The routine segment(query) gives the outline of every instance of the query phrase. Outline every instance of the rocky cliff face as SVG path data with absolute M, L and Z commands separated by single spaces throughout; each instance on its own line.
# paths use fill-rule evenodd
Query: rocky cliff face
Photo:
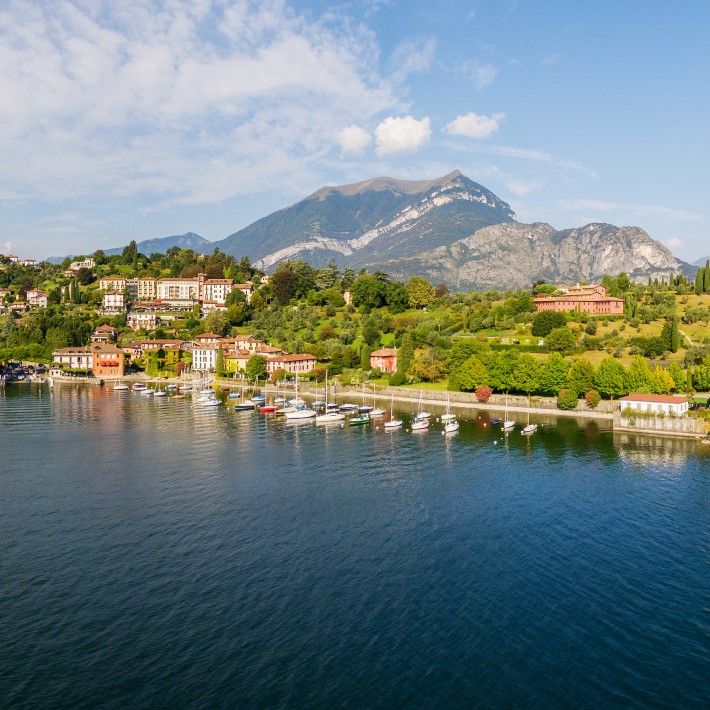
M 693 268 L 677 259 L 661 244 L 638 227 L 617 227 L 606 224 L 589 224 L 582 228 L 559 231 L 545 223 L 523 224 L 516 222 L 485 227 L 458 241 L 407 259 L 379 262 L 376 266 L 402 279 L 415 272 L 425 276 L 435 283 L 443 282 L 458 290 L 498 288 L 527 288 L 538 279 L 559 283 L 590 282 L 598 281 L 604 274 L 613 275 L 624 271 L 633 279 L 642 280 L 683 272 L 691 275 Z
M 426 250 L 449 244 L 491 224 L 514 221 L 515 217 L 510 206 L 484 187 L 472 181 L 457 170 L 443 177 L 428 181 L 404 181 L 387 178 L 377 178 L 353 185 L 323 188 L 297 204 L 273 214 L 213 245 L 235 256 L 248 255 L 260 268 L 268 269 L 284 259 L 305 259 L 315 266 L 323 266 L 333 259 L 339 266 L 361 266 L 393 258 L 412 257 Z

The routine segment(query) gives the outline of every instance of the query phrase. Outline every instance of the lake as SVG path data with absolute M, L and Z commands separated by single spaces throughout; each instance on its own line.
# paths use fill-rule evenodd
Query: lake
M 5 708 L 184 707 L 440 708 L 445 707 L 706 707 L 710 653 L 709 543 L 710 453 L 694 442 L 613 434 L 596 423 L 551 418 L 529 439 L 516 432 L 504 437 L 483 413 L 470 412 L 455 435 L 443 436 L 436 421 L 429 432 L 385 431 L 381 425 L 356 427 L 290 423 L 229 407 L 201 408 L 189 399 L 166 401 L 89 386 L 58 385 L 55 389 L 17 384 L 0 389 L 0 640 L 0 704 Z

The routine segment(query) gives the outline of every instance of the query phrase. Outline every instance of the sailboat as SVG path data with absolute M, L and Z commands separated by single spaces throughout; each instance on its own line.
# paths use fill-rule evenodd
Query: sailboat
M 362 387 L 362 405 L 358 406 L 358 411 L 362 414 L 367 414 L 372 411 L 373 407 L 365 403 L 365 386 L 363 382 Z
M 119 379 L 117 383 L 113 386 L 114 391 L 127 391 L 130 387 L 126 384 L 122 383 L 121 379 Z
M 234 406 L 235 411 L 247 411 L 255 409 L 255 403 L 250 399 L 243 399 L 244 393 L 244 386 L 242 383 L 242 390 L 241 392 L 242 400 Z
M 511 431 L 515 426 L 515 421 L 509 419 L 508 410 L 508 398 L 506 392 L 505 416 L 501 426 L 502 431 Z
M 527 421 L 528 421 L 527 425 L 521 430 L 521 434 L 526 435 L 532 434 L 537 430 L 538 426 L 537 424 L 530 424 L 530 403 L 528 400 L 528 417 Z
M 447 390 L 446 403 L 446 411 L 441 417 L 441 421 L 444 422 L 456 420 L 456 414 L 451 413 L 450 404 L 450 398 L 449 393 Z
M 325 404 L 324 413 L 316 416 L 316 424 L 324 424 L 341 421 L 345 420 L 345 415 L 338 411 L 329 410 L 328 405 L 328 372 L 326 368 L 325 383 Z
M 444 433 L 446 434 L 455 432 L 459 430 L 459 421 L 455 420 L 447 421 L 444 427 Z
M 429 419 L 431 417 L 431 413 L 427 411 L 422 408 L 422 391 L 420 388 L 420 395 L 419 400 L 418 411 L 416 415 L 417 420 Z
M 390 419 L 383 424 L 386 429 L 393 429 L 401 427 L 403 425 L 403 421 L 400 419 L 395 419 L 394 416 L 393 397 L 392 393 L 391 406 L 391 410 Z
M 370 418 L 376 417 L 382 417 L 386 415 L 386 410 L 377 408 L 376 395 L 376 387 L 373 383 L 373 408 L 369 413 Z
M 316 411 L 304 405 L 297 405 L 295 409 L 286 412 L 285 416 L 287 420 L 291 421 L 298 420 L 302 420 L 316 417 Z M 296 397 L 294 401 L 299 401 L 298 392 L 298 375 L 296 375 Z

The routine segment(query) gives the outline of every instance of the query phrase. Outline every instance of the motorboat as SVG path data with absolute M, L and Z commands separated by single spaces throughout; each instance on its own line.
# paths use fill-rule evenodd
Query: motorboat
M 219 406 L 223 403 L 218 398 L 213 395 L 213 396 L 207 398 L 199 402 L 200 406 L 205 407 L 214 407 Z
M 277 410 L 279 408 L 275 405 L 266 405 L 259 408 L 259 412 L 262 414 L 275 413 Z
M 449 421 L 445 424 L 444 429 L 444 433 L 453 433 L 459 430 L 459 422 L 455 420 Z
M 360 413 L 355 416 L 348 419 L 348 423 L 352 425 L 360 425 L 369 423 L 370 421 L 369 417 L 367 413 Z
M 248 399 L 238 403 L 234 406 L 235 411 L 243 411 L 254 410 L 256 406 L 254 402 Z
M 147 385 L 143 383 L 134 383 L 132 387 L 133 391 L 138 392 L 144 391 L 147 389 Z

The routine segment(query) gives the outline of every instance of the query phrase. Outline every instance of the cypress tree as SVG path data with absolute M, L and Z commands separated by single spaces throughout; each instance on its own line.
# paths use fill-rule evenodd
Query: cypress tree
M 671 322 L 670 349 L 671 352 L 673 353 L 677 352 L 680 346 L 680 337 L 677 318 L 673 318 Z
M 403 374 L 407 374 L 409 369 L 410 368 L 414 358 L 414 348 L 411 336 L 409 333 L 405 333 L 402 340 L 402 344 L 399 350 L 397 360 L 397 368 L 398 372 L 402 372 Z
M 708 260 L 705 267 L 704 272 L 703 293 L 710 293 L 710 260 Z
M 697 295 L 703 293 L 704 287 L 704 278 L 705 268 L 699 267 L 696 275 L 695 284 L 695 291 Z

